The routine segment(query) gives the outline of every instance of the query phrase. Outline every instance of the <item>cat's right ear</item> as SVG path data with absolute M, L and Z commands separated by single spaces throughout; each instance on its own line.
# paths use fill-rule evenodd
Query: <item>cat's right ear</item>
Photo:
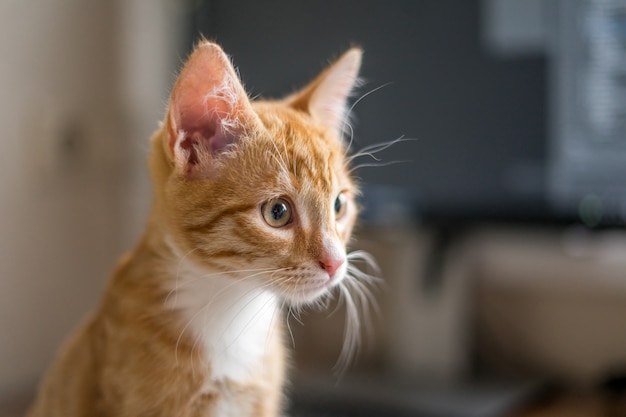
M 358 73 L 361 65 L 362 51 L 358 48 L 352 48 L 346 52 L 307 86 L 303 89 L 286 99 L 287 103 L 294 108 L 307 112 L 325 126 L 336 131 L 340 136 L 346 127 L 348 112 L 347 101 L 354 87 L 359 84 Z
M 168 135 L 165 145 L 166 151 L 173 161 L 179 173 L 191 179 L 209 178 L 217 175 L 219 155 L 236 143 L 243 132 L 244 120 L 254 114 L 248 97 L 229 59 L 219 46 L 205 40 L 197 46 L 185 64 L 175 84 L 171 94 L 166 122 Z

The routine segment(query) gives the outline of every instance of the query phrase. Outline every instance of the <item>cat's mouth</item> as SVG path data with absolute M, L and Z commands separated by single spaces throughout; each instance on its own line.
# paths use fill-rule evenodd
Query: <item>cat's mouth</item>
M 307 278 L 301 281 L 297 286 L 287 293 L 285 295 L 287 299 L 296 304 L 314 302 L 328 292 L 340 282 L 343 277 L 343 274 L 338 274 L 331 278 L 326 275 L 324 276 L 318 276 Z
M 303 286 L 302 290 L 308 293 L 323 292 L 327 290 L 333 286 L 331 280 L 326 280 L 328 281 L 314 283 Z

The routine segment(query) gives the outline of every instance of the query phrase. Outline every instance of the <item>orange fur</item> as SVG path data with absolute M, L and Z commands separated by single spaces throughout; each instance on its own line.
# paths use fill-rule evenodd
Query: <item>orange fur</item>
M 162 127 L 153 135 L 150 165 L 156 196 L 146 230 L 138 245 L 121 260 L 96 310 L 64 345 L 42 383 L 29 417 L 130 416 L 277 416 L 281 412 L 286 352 L 283 342 L 281 306 L 310 303 L 324 296 L 348 274 L 345 249 L 358 211 L 353 199 L 357 191 L 346 167 L 345 146 L 339 134 L 345 113 L 345 102 L 355 82 L 360 60 L 360 50 L 352 49 L 302 91 L 281 101 L 249 101 L 227 57 L 215 43 L 203 42 L 194 50 L 172 91 L 168 113 Z M 269 225 L 266 212 L 278 219 L 285 207 L 291 210 L 288 224 L 276 228 Z M 263 209 L 273 201 L 279 201 L 275 211 Z

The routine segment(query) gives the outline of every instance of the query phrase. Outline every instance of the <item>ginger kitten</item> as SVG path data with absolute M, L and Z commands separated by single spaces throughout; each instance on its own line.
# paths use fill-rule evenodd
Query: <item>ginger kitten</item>
M 283 339 L 284 305 L 297 307 L 317 301 L 338 285 L 344 293 L 359 274 L 348 263 L 346 247 L 358 211 L 354 199 L 357 190 L 350 175 L 341 134 L 346 115 L 346 101 L 356 81 L 362 51 L 351 48 L 304 89 L 280 101 L 250 101 L 230 61 L 218 45 L 203 40 L 193 51 L 173 88 L 165 120 L 152 138 L 150 166 L 154 187 L 154 203 L 145 233 L 135 248 L 120 261 L 97 308 L 65 344 L 44 379 L 29 417 L 246 416 L 276 416 L 281 413 L 286 350 Z

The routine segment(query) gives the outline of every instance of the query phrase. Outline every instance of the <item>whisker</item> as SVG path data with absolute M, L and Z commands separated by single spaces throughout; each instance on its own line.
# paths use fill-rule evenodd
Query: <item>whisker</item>
M 369 253 L 363 250 L 354 250 L 356 251 L 349 252 L 346 257 L 351 262 L 348 266 L 354 266 L 353 263 L 355 261 L 363 262 L 377 274 L 381 274 L 381 269 L 373 256 Z M 371 277 L 377 280 L 381 279 L 370 275 L 369 275 Z
M 301 317 L 302 308 L 300 306 L 296 306 L 290 309 L 290 311 L 292 316 L 300 325 L 304 325 L 304 324 Z
M 338 285 L 340 298 L 340 303 L 345 304 L 346 312 L 344 328 L 344 341 L 337 361 L 334 367 L 335 372 L 339 377 L 343 374 L 358 354 L 361 340 L 361 329 L 365 324 L 365 333 L 370 338 L 373 333 L 373 323 L 370 312 L 370 307 L 378 317 L 381 311 L 368 285 L 382 283 L 381 279 L 360 270 L 354 263 L 362 262 L 376 273 L 380 273 L 380 269 L 372 256 L 365 251 L 357 250 L 347 254 L 348 264 L 347 274 L 342 282 Z
M 193 279 L 186 280 L 182 286 L 178 286 L 168 292 L 165 301 L 169 298 L 174 291 L 178 291 L 183 288 L 183 286 L 187 285 L 209 278 L 213 276 L 218 276 L 224 274 L 233 274 L 249 272 L 257 272 L 261 273 L 266 272 L 271 272 L 275 269 L 263 268 L 258 269 L 244 269 L 238 270 L 222 271 L 204 274 L 197 277 Z M 254 277 L 259 274 L 254 274 L 244 277 L 238 278 L 238 280 L 246 280 Z
M 371 337 L 374 333 L 373 323 L 370 311 L 370 307 L 378 317 L 380 315 L 380 310 L 377 302 L 373 298 L 371 291 L 360 282 L 354 279 L 347 279 L 346 285 L 349 287 L 351 292 L 356 294 L 361 314 L 363 317 L 363 322 L 365 326 L 367 336 Z
M 286 161 L 285 160 L 283 156 L 283 153 L 280 152 L 275 142 L 273 141 L 271 142 L 276 152 L 275 156 L 273 155 L 281 168 L 285 173 L 289 172 Z M 285 143 L 283 143 L 284 149 L 285 151 L 284 156 L 287 156 L 287 151 Z M 276 159 L 280 157 L 280 160 Z
M 354 129 L 351 124 L 347 121 L 343 123 L 345 127 L 349 132 L 349 142 L 347 147 L 346 148 L 346 153 L 350 151 L 349 150 L 353 142 L 354 138 Z
M 292 308 L 293 307 L 289 306 L 287 311 L 286 322 L 287 327 L 291 340 L 293 349 L 294 347 L 295 349 L 295 339 L 289 322 L 289 318 L 292 313 Z
M 389 82 L 374 88 L 360 96 L 351 106 L 347 111 L 342 122 L 342 126 L 350 126 L 348 121 L 352 112 L 357 105 L 363 100 L 370 95 L 394 83 Z M 353 142 L 353 134 L 352 134 L 349 142 L 347 147 L 348 151 L 351 147 Z
M 374 284 L 379 284 L 383 281 L 376 277 L 366 274 L 361 271 L 357 270 L 351 270 L 349 274 L 349 280 L 352 285 L 357 287 L 356 290 L 361 292 L 367 299 L 366 303 L 374 309 L 376 314 L 380 317 L 381 313 L 378 303 L 369 287 L 366 286 L 359 278 L 364 280 L 369 284 L 376 285 Z
M 184 334 L 189 327 L 195 319 L 208 305 L 209 304 L 207 304 L 200 309 L 192 315 L 192 316 L 187 322 L 181 331 L 177 339 L 175 347 L 175 351 L 174 353 L 176 366 L 178 366 L 178 352 L 180 344 L 181 341 Z M 192 348 L 192 353 L 193 351 L 193 346 Z M 195 346 L 195 341 L 194 344 Z
M 392 146 L 398 143 L 409 141 L 414 141 L 418 139 L 412 138 L 408 138 L 402 135 L 395 139 L 389 141 L 370 144 L 362 148 L 355 154 L 351 156 L 353 158 L 359 154 L 362 153 L 374 152 L 375 153 L 387 149 Z
M 346 305 L 346 318 L 344 330 L 344 341 L 337 362 L 334 367 L 335 373 L 339 375 L 343 374 L 358 352 L 360 329 L 360 322 L 357 309 L 349 291 L 342 282 L 338 286 L 343 299 Z
M 234 338 L 230 344 L 224 348 L 225 350 L 229 348 L 242 336 L 252 323 L 260 317 L 262 312 L 266 309 L 269 304 L 270 306 L 272 302 L 276 300 L 272 298 L 268 298 L 258 310 L 256 314 L 251 317 L 246 324 L 241 330 L 238 335 Z M 249 301 L 242 307 L 240 311 L 235 317 L 239 315 L 251 302 L 255 300 L 263 294 L 263 291 L 258 294 Z M 226 328 L 230 327 L 230 322 L 229 324 Z M 266 285 L 269 286 L 270 284 Z
M 285 308 L 286 301 L 283 296 L 287 290 L 283 289 L 277 297 L 280 301 L 280 305 L 275 310 L 272 316 L 270 323 L 270 327 L 271 329 L 267 336 L 265 345 L 265 349 L 267 352 L 269 342 L 272 338 L 273 334 L 272 332 L 278 327 L 274 325 L 276 319 Z
M 409 163 L 413 161 L 403 160 L 399 160 L 397 161 L 392 161 L 381 163 L 367 163 L 359 164 L 355 166 L 350 168 L 351 173 L 352 172 L 362 168 L 369 167 L 382 167 L 403 163 Z
M 408 138 L 401 136 L 393 140 L 385 142 L 377 143 L 366 146 L 357 152 L 345 158 L 345 164 L 349 164 L 356 159 L 365 156 L 378 160 L 374 155 L 375 154 L 385 150 L 399 143 L 418 140 L 414 138 Z
M 334 308 L 327 316 L 329 318 L 334 316 L 338 312 L 342 305 L 342 298 L 340 293 L 339 298 Z M 332 294 L 333 293 L 329 294 L 332 298 Z
M 226 326 L 224 331 L 220 337 L 224 337 L 224 332 L 228 329 L 244 310 L 254 301 L 263 294 L 263 290 L 274 285 L 270 282 L 258 287 L 252 288 L 239 297 L 239 301 L 240 300 L 246 297 L 253 292 L 258 291 L 259 293 L 246 302 L 240 309 L 232 318 Z M 273 275 L 279 272 L 290 269 L 288 268 L 281 268 L 271 271 Z M 270 298 L 264 305 L 271 300 Z M 247 328 L 247 324 L 243 329 Z
M 192 365 L 192 375 L 196 376 L 195 375 L 195 366 L 193 366 L 193 355 L 196 350 L 197 347 L 200 342 L 205 336 L 205 330 L 204 330 L 206 326 L 202 326 L 202 333 L 198 334 L 195 335 L 195 339 L 190 352 L 189 356 L 190 362 Z M 201 308 L 201 309 L 203 317 L 203 323 L 206 323 L 207 318 L 206 313 L 207 315 L 207 305 Z

